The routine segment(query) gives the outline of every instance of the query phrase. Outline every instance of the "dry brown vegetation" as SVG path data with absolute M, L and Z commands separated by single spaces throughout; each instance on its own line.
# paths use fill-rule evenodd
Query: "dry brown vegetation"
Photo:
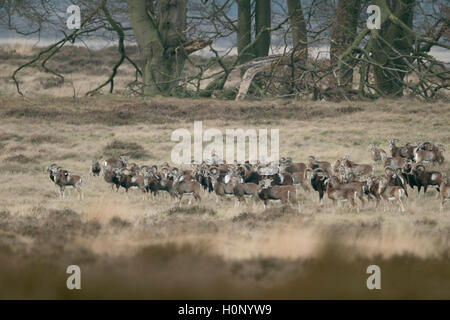
M 108 78 L 114 65 L 120 57 L 116 47 L 109 47 L 97 50 L 90 50 L 84 47 L 68 46 L 63 48 L 46 64 L 47 68 L 64 77 L 64 81 L 55 74 L 46 73 L 40 61 L 20 71 L 17 77 L 22 90 L 25 95 L 44 94 L 61 97 L 81 97 L 101 84 Z M 16 93 L 16 88 L 11 76 L 16 68 L 26 63 L 43 48 L 37 46 L 35 47 L 18 42 L 14 44 L 0 46 L 0 94 Z M 129 95 L 134 93 L 126 87 L 135 79 L 135 67 L 125 62 L 119 69 L 115 78 L 114 93 Z M 136 46 L 127 46 L 126 51 L 128 56 L 137 63 L 141 63 Z M 227 87 L 234 86 L 238 80 L 239 72 L 234 72 L 228 83 Z M 191 61 L 195 64 L 207 59 L 197 55 L 192 55 Z M 185 74 L 194 73 L 194 67 L 189 63 L 184 70 Z M 203 89 L 212 79 L 201 81 Z M 212 73 L 218 72 L 216 67 L 207 72 Z M 229 63 L 230 58 L 224 58 L 225 63 Z M 109 86 L 102 90 L 108 92 Z
M 288 208 L 275 205 L 264 211 L 261 206 L 248 205 L 235 208 L 233 199 L 217 206 L 214 196 L 204 195 L 200 206 L 188 207 L 185 201 L 180 209 L 165 195 L 144 201 L 139 191 L 114 193 L 101 178 L 88 175 L 91 159 L 128 152 L 132 160 L 142 164 L 159 164 L 170 159 L 170 152 L 175 143 L 170 141 L 171 132 L 177 128 L 193 129 L 193 120 L 203 120 L 203 128 L 280 128 L 280 153 L 304 162 L 310 154 L 331 161 L 347 153 L 357 162 L 370 162 L 369 143 L 378 143 L 387 150 L 387 140 L 395 136 L 403 141 L 429 140 L 449 145 L 450 105 L 443 102 L 425 104 L 410 100 L 380 101 L 373 103 L 310 103 L 282 100 L 231 102 L 217 100 L 160 98 L 149 99 L 106 96 L 76 99 L 41 96 L 21 98 L 2 95 L 0 106 L 1 121 L 0 128 L 0 284 L 0 298 L 337 298 L 450 298 L 450 205 L 439 213 L 439 202 L 433 189 L 420 199 L 412 190 L 406 204 L 407 212 L 401 215 L 394 207 L 386 212 L 370 204 L 358 214 L 347 207 L 335 208 L 327 198 L 324 207 L 319 207 L 317 194 L 300 191 L 301 214 Z M 43 169 L 53 161 L 83 177 L 84 200 L 78 202 L 75 191 L 63 201 L 58 198 L 58 192 Z M 82 290 L 76 293 L 65 288 L 66 268 L 72 264 L 80 265 L 82 272 Z M 366 267 L 372 264 L 380 265 L 382 272 L 382 290 L 375 292 L 366 289 Z M 450 173 L 447 160 L 439 169 Z
M 0 47 L 0 186 L 0 298 L 365 298 L 450 298 L 450 205 L 441 213 L 434 189 L 418 200 L 416 191 L 410 192 L 405 215 L 395 209 L 385 212 L 371 204 L 358 214 L 346 207 L 334 208 L 327 199 L 323 208 L 319 206 L 317 194 L 300 191 L 301 214 L 276 205 L 267 210 L 252 205 L 236 208 L 232 200 L 218 206 L 213 196 L 204 195 L 200 206 L 175 206 L 165 194 L 144 202 L 139 192 L 114 194 L 102 179 L 88 176 L 91 159 L 129 153 L 132 161 L 142 164 L 159 164 L 170 159 L 170 151 L 175 143 L 170 141 L 171 131 L 181 127 L 192 130 L 194 120 L 203 120 L 203 128 L 280 128 L 280 153 L 304 162 L 309 155 L 330 161 L 348 153 L 357 162 L 370 162 L 368 144 L 376 143 L 386 150 L 388 139 L 395 137 L 405 141 L 430 140 L 450 146 L 450 105 L 444 102 L 426 103 L 410 100 L 366 102 L 299 102 L 292 100 L 275 100 L 236 102 L 209 99 L 137 98 L 113 95 L 79 98 L 105 80 L 117 56 L 114 48 L 91 52 L 85 49 L 63 49 L 48 66 L 65 76 L 67 82 L 62 85 L 57 77 L 42 72 L 39 67 L 28 68 L 18 75 L 26 98 L 15 97 L 15 87 L 9 76 L 16 67 L 38 51 L 27 46 Z M 77 201 L 75 191 L 63 201 L 58 198 L 58 192 L 43 169 L 53 161 L 83 177 L 84 201 Z M 366 267 L 375 263 L 382 268 L 382 290 L 375 292 L 366 289 Z M 82 291 L 67 291 L 65 269 L 73 263 L 82 268 Z M 125 64 L 120 70 L 115 85 L 118 93 L 130 93 L 124 88 L 133 77 L 133 69 Z M 446 162 L 439 169 L 449 173 L 448 152 Z M 129 48 L 132 57 L 136 58 L 134 48 Z

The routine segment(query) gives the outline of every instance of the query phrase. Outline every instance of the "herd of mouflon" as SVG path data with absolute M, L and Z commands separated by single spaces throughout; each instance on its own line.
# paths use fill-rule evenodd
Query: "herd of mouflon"
M 171 166 L 167 162 L 160 165 L 140 165 L 129 162 L 129 157 L 125 156 L 93 161 L 90 170 L 91 175 L 101 177 L 117 191 L 122 187 L 127 192 L 132 188 L 141 190 L 145 199 L 150 195 L 157 197 L 160 193 L 165 192 L 180 205 L 183 196 L 188 194 L 193 196 L 196 201 L 201 201 L 203 194 L 215 193 L 217 202 L 227 197 L 234 197 L 236 206 L 250 198 L 256 203 L 260 201 L 264 207 L 271 201 L 282 202 L 300 210 L 297 194 L 299 186 L 306 192 L 313 190 L 318 193 L 321 205 L 325 195 L 334 203 L 347 202 L 358 211 L 364 206 L 366 201 L 374 201 L 377 205 L 383 199 L 385 211 L 388 203 L 395 203 L 401 212 L 405 211 L 405 200 L 408 196 L 408 188 L 426 192 L 429 187 L 434 187 L 440 195 L 440 206 L 443 211 L 444 202 L 450 199 L 450 182 L 446 174 L 439 171 L 426 169 L 425 164 L 440 165 L 444 162 L 444 146 L 428 142 L 423 142 L 413 145 L 408 143 L 400 147 L 396 145 L 397 138 L 389 141 L 390 156 L 383 150 L 372 144 L 370 148 L 373 164 L 361 164 L 351 161 L 348 154 L 332 163 L 318 160 L 313 156 L 309 156 L 306 163 L 295 162 L 289 157 L 283 157 L 276 163 L 261 164 L 251 162 L 227 164 L 213 157 L 202 163 L 192 163 L 189 169 L 181 169 Z M 65 187 L 72 187 L 77 190 L 79 199 L 83 199 L 82 178 L 52 163 L 47 168 L 51 181 L 59 187 L 61 197 L 65 197 Z M 374 168 L 377 164 L 384 167 L 384 175 L 374 175 Z M 190 205 L 192 197 L 188 197 Z

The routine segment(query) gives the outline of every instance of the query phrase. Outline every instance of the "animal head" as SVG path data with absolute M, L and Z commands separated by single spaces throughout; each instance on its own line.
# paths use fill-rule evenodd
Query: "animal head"
M 425 166 L 421 164 L 416 164 L 418 165 L 413 166 L 411 171 L 413 172 L 411 173 L 418 173 L 420 171 L 425 171 Z
M 404 173 L 411 173 L 412 169 L 412 166 L 410 162 L 406 162 L 402 169 L 403 174 Z
M 129 156 L 122 155 L 121 154 L 120 159 L 125 165 L 127 165 L 129 160 Z
M 315 179 L 317 176 L 322 177 L 329 178 L 329 177 L 326 171 L 321 168 L 317 168 L 312 171 L 311 179 Z
M 266 189 L 270 187 L 271 187 L 271 185 L 273 181 L 273 179 L 268 178 L 261 180 L 261 185 L 262 189 Z
M 217 167 L 211 167 L 209 171 L 209 174 L 212 176 L 216 176 L 218 173 L 219 172 Z
M 384 172 L 385 170 L 385 174 L 387 177 L 391 177 L 395 174 L 395 170 L 391 167 L 387 166 L 386 168 L 385 166 Z
M 169 168 L 164 166 L 161 168 L 161 171 L 166 177 L 169 173 Z
M 382 177 L 379 179 L 379 183 L 380 189 L 381 189 L 386 187 L 388 183 L 388 181 L 386 177 Z
M 139 165 L 135 163 L 131 163 L 130 168 L 130 170 L 139 170 L 140 168 L 140 166 Z
M 54 163 L 50 165 L 46 168 L 47 173 L 52 174 L 56 174 L 58 171 L 60 167 L 59 167 Z
M 391 139 L 389 142 L 389 147 L 391 150 L 397 145 L 395 145 L 397 141 L 398 141 L 400 140 L 393 138 L 395 139 Z
M 344 183 L 348 183 L 359 179 L 355 179 L 355 174 L 352 172 L 346 172 L 343 177 L 342 180 Z
M 100 162 L 96 160 L 94 160 L 91 165 L 92 169 L 96 169 L 100 170 L 101 166 L 100 167 Z
M 292 164 L 292 158 L 290 157 L 283 157 L 279 160 L 280 166 L 285 167 L 286 167 Z

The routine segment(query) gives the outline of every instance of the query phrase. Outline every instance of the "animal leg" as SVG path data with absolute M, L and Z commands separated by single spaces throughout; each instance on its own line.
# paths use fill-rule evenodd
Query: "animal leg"
M 79 186 L 77 187 L 78 195 L 79 200 L 82 200 L 84 198 L 83 195 L 82 190 Z
M 400 197 L 398 199 L 398 204 L 399 202 L 401 212 L 405 212 L 404 204 L 403 203 Z

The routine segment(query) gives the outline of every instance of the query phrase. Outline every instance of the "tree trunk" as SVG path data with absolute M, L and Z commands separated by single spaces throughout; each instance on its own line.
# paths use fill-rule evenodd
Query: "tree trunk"
M 265 31 L 265 29 L 271 27 L 271 0 L 256 0 L 255 3 L 255 27 L 256 35 L 262 33 L 261 37 L 258 40 L 255 45 L 255 53 L 256 57 L 260 57 L 267 56 L 269 52 L 270 44 L 270 31 Z
M 388 20 L 382 26 L 379 32 L 381 39 L 375 39 L 373 53 L 373 58 L 382 66 L 375 66 L 374 69 L 376 86 L 379 92 L 387 96 L 402 96 L 404 87 L 404 78 L 407 72 L 409 59 L 407 56 L 412 52 L 413 40 L 409 34 L 398 25 Z M 385 2 L 392 13 L 395 16 L 407 26 L 412 29 L 414 0 L 392 0 Z M 393 68 L 398 70 L 389 70 L 385 68 Z
M 300 0 L 287 0 L 288 11 L 290 18 L 290 23 L 292 31 L 292 36 L 294 56 L 298 57 L 303 65 L 305 66 L 308 55 L 307 34 L 306 25 Z M 299 54 L 297 55 L 297 51 Z
M 254 57 L 252 50 L 248 50 L 243 54 L 243 49 L 251 43 L 251 0 L 237 0 L 238 8 L 238 13 L 237 36 L 237 44 L 238 54 L 240 57 L 240 62 L 244 63 L 250 60 Z
M 359 15 L 361 8 L 361 0 L 339 0 L 335 13 L 332 26 L 331 33 L 330 54 L 331 64 L 336 66 L 339 57 L 345 50 L 351 46 L 356 36 Z M 343 87 L 351 87 L 353 80 L 353 68 L 346 64 L 351 64 L 351 60 L 347 60 L 339 72 L 338 79 L 340 79 L 339 85 Z
M 304 68 L 307 63 L 308 55 L 307 34 L 306 25 L 300 0 L 287 0 L 288 13 L 290 18 L 290 23 L 291 29 L 293 50 L 291 56 L 290 94 L 296 90 L 300 92 L 304 89 L 304 85 L 295 81 L 302 78 L 298 74 L 297 70 Z
M 154 8 L 155 10 L 154 4 L 155 6 L 155 0 L 146 0 L 146 9 L 152 14 L 154 14 L 155 12 Z
M 157 7 L 158 15 L 156 19 L 153 8 L 154 2 L 147 0 L 128 0 L 128 11 L 131 25 L 144 62 L 143 73 L 144 86 L 143 93 L 150 96 L 161 94 L 168 94 L 178 84 L 178 80 L 185 62 L 186 54 L 182 45 L 186 42 L 184 31 L 186 28 L 186 0 L 157 0 Z

